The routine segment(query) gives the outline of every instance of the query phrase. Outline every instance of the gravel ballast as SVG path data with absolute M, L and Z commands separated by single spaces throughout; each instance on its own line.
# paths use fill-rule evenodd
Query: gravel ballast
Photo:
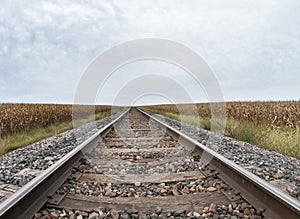
M 155 219 L 164 218 L 173 219 L 177 218 L 178 219 L 184 218 L 193 219 L 199 219 L 210 218 L 223 219 L 227 218 L 234 219 L 240 218 L 251 219 L 259 219 L 263 218 L 261 210 L 256 211 L 252 206 L 245 202 L 239 203 L 232 202 L 231 204 L 227 205 L 217 205 L 213 203 L 205 207 L 199 211 L 187 211 L 184 209 L 179 209 L 172 212 L 168 212 L 159 206 L 155 208 L 151 214 L 147 214 L 140 212 L 134 208 L 128 208 L 123 212 L 119 212 L 113 209 L 103 209 L 96 212 L 94 211 L 84 211 L 64 209 L 49 209 L 49 208 L 41 210 L 40 212 L 35 214 L 33 218 L 37 219 L 44 218 L 62 218 L 79 219 L 83 218 L 88 219 L 100 219 L 104 218 L 121 219 L 129 218 L 150 219 Z
M 182 132 L 206 146 L 212 149 L 223 156 L 241 166 L 280 189 L 297 199 L 300 200 L 300 160 L 293 157 L 288 156 L 244 142 L 228 137 L 187 124 L 171 119 L 162 115 L 156 114 L 155 117 Z M 147 112 L 153 114 L 151 112 Z
M 42 171 L 45 170 L 73 149 L 95 133 L 100 129 L 109 123 L 122 112 L 118 113 L 100 120 L 92 122 L 74 129 L 66 131 L 56 136 L 51 137 L 22 148 L 12 151 L 0 157 L 0 185 L 5 184 L 12 184 L 20 187 L 26 184 Z
M 180 130 L 204 145 L 212 149 L 241 166 L 277 187 L 281 189 L 300 201 L 300 161 L 295 158 L 287 156 L 243 142 L 227 137 L 221 136 L 209 131 L 201 129 L 191 125 L 181 123 L 161 115 L 155 116 L 176 129 Z M 12 151 L 0 157 L 0 184 L 12 184 L 20 187 L 26 184 L 42 171 L 48 168 L 94 133 L 107 124 L 118 115 L 114 115 L 113 118 L 109 117 L 83 126 L 72 130 L 67 131 L 57 136 L 51 137 L 23 148 Z M 211 141 L 211 139 L 217 139 L 218 143 Z

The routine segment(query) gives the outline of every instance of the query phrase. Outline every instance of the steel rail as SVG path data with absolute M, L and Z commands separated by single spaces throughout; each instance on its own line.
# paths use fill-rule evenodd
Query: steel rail
M 204 154 L 210 158 L 209 166 L 218 171 L 220 176 L 227 183 L 235 189 L 240 192 L 243 197 L 256 208 L 263 208 L 267 210 L 262 214 L 267 218 L 300 218 L 300 202 L 278 189 L 267 183 L 255 175 L 249 172 L 193 139 L 147 113 L 144 110 L 138 109 L 142 113 L 167 129 L 168 133 L 178 139 L 180 143 L 193 148 L 201 155 Z M 96 144 L 99 139 L 109 131 L 111 127 L 125 115 L 131 109 L 128 109 L 116 119 L 97 132 L 87 140 L 66 155 L 60 160 L 27 184 L 6 200 L 0 204 L 0 218 L 31 218 L 33 214 L 41 208 L 51 197 L 59 187 L 70 175 L 74 166 L 78 164 L 81 157 L 83 157 L 83 151 Z
M 257 209 L 264 209 L 263 215 L 267 218 L 300 219 L 300 202 L 292 197 L 263 180 L 257 176 L 241 167 L 219 154 L 195 140 L 161 121 L 143 110 L 138 108 L 138 110 L 167 129 L 167 132 L 179 140 L 179 143 L 183 143 L 185 146 L 189 146 L 195 149 L 199 154 L 209 158 L 209 166 L 218 171 L 221 178 L 229 185 L 241 193 L 241 196 Z
M 55 192 L 64 182 L 72 173 L 73 167 L 79 164 L 80 158 L 84 157 L 83 151 L 87 150 L 87 148 L 94 144 L 106 133 L 111 129 L 113 125 L 124 117 L 124 115 L 128 113 L 130 109 L 127 109 L 119 116 L 107 125 L 94 134 L 81 144 L 67 154 L 62 158 L 47 169 L 20 189 L 10 197 L 0 204 L 0 218 L 10 219 L 17 218 L 23 218 L 21 219 L 31 218 L 52 196 Z

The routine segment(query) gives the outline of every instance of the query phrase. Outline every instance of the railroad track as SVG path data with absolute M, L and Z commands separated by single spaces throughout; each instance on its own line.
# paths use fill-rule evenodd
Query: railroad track
M 300 218 L 300 202 L 291 197 L 211 150 L 185 135 L 168 126 L 141 110 L 133 108 L 125 111 L 122 115 L 95 134 L 52 166 L 23 187 L 0 205 L 0 218 L 7 218 L 234 218 Z

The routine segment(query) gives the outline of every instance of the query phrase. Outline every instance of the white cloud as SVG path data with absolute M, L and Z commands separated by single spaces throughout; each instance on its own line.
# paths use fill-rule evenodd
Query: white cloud
M 154 37 L 171 39 L 183 43 L 203 56 L 208 63 L 213 69 L 219 79 L 227 100 L 235 99 L 300 99 L 299 81 L 300 55 L 300 17 L 299 13 L 300 5 L 299 1 L 240 1 L 236 0 L 228 1 L 191 1 L 187 4 L 183 1 L 117 1 L 81 1 L 77 0 L 55 1 L 16 1 L 2 0 L 0 4 L 0 102 L 14 101 L 23 102 L 31 101 L 44 102 L 72 102 L 77 83 L 84 70 L 94 58 L 112 46 L 126 41 L 143 37 Z M 119 86 L 120 82 L 115 82 L 114 86 Z M 176 76 L 180 79 L 180 74 Z

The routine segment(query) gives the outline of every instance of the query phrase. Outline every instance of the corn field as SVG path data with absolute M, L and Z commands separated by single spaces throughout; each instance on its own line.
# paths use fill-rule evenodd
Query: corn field
M 257 125 L 264 124 L 273 125 L 281 127 L 298 128 L 300 127 L 300 101 L 281 101 L 275 102 L 272 101 L 268 102 L 226 102 L 226 110 L 227 118 L 234 119 L 240 121 L 245 121 L 253 123 Z M 168 112 L 177 113 L 179 112 L 178 107 L 187 115 L 192 114 L 191 110 L 192 106 L 191 104 L 184 104 L 182 105 L 166 105 L 148 106 L 144 108 Z M 197 104 L 197 109 L 200 117 L 211 117 L 211 109 L 209 103 L 205 103 L 203 104 Z
M 72 105 L 66 105 L 44 104 L 0 104 L 0 137 L 2 137 L 36 128 L 46 127 L 53 124 L 68 121 L 72 121 Z M 81 119 L 82 117 L 90 115 L 91 110 L 92 108 L 96 114 L 101 112 L 108 111 L 112 108 L 109 106 L 96 106 L 94 109 L 94 106 L 76 106 L 76 114 L 80 114 Z

